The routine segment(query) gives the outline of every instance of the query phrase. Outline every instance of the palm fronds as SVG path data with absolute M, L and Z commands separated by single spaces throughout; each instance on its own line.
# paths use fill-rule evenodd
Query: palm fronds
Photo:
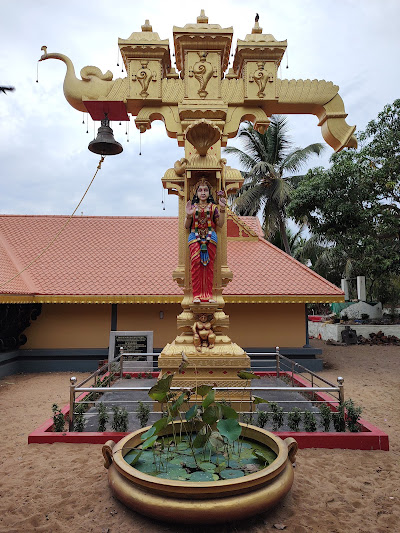
M 270 238 L 278 231 L 283 234 L 282 239 L 285 245 L 285 250 L 290 254 L 286 230 L 286 207 L 290 201 L 292 191 L 301 177 L 283 176 L 288 172 L 297 172 L 304 165 L 311 155 L 321 153 L 324 147 L 321 143 L 312 144 L 303 149 L 299 148 L 291 150 L 292 144 L 288 134 L 288 124 L 286 116 L 274 115 L 266 132 L 262 134 L 255 130 L 250 122 L 246 122 L 239 132 L 238 137 L 243 143 L 244 150 L 233 147 L 226 148 L 224 153 L 235 155 L 245 170 L 245 182 L 241 190 L 232 203 L 234 211 L 240 215 L 256 215 L 261 209 L 263 218 L 262 224 L 266 237 Z

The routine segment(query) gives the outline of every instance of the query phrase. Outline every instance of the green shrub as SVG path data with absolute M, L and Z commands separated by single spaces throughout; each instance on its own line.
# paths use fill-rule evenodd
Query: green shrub
M 256 422 L 258 427 L 263 428 L 267 423 L 269 419 L 269 415 L 268 411 L 265 411 L 257 410 L 257 422 Z
M 75 407 L 74 414 L 74 431 L 81 432 L 83 432 L 85 423 L 84 418 L 84 414 L 86 411 L 86 404 L 81 403 L 77 403 Z
M 332 418 L 332 412 L 330 408 L 327 404 L 323 403 L 319 408 L 321 419 L 322 424 L 325 432 L 329 432 Z
M 299 428 L 301 420 L 301 411 L 299 408 L 295 407 L 288 413 L 288 427 L 293 431 L 299 431 Z
M 109 415 L 108 415 L 106 406 L 101 402 L 100 402 L 97 408 L 99 413 L 98 420 L 98 432 L 102 432 L 106 431 L 106 424 L 109 418 Z
M 356 407 L 351 399 L 350 399 L 346 401 L 345 400 L 344 404 L 347 414 L 346 418 L 347 426 L 350 432 L 359 432 L 361 428 L 360 429 L 359 421 L 362 411 L 362 407 Z
M 139 400 L 138 405 L 138 406 L 136 410 L 136 415 L 139 421 L 142 428 L 146 426 L 148 422 L 150 413 L 150 407 L 142 402 L 140 401 Z
M 253 413 L 243 413 L 242 416 L 242 422 L 248 425 L 251 424 L 253 424 Z
M 315 432 L 317 428 L 317 423 L 316 418 L 314 413 L 310 411 L 305 411 L 303 420 L 304 426 L 304 430 L 307 432 Z
M 65 419 L 64 415 L 61 411 L 61 410 L 55 402 L 52 406 L 53 418 L 53 430 L 56 432 L 62 432 L 64 431 L 65 423 Z
M 337 411 L 332 413 L 332 418 L 334 426 L 336 432 L 344 432 L 346 427 L 345 416 L 345 408 L 344 403 L 340 403 Z
M 113 413 L 113 417 L 112 426 L 113 430 L 117 432 L 127 432 L 128 426 L 128 413 L 126 409 L 118 406 L 113 406 L 112 409 Z
M 283 419 L 284 417 L 282 408 L 278 406 L 278 404 L 272 401 L 269 405 L 272 413 L 272 424 L 273 422 L 272 430 L 275 431 L 279 430 L 279 429 L 283 424 Z

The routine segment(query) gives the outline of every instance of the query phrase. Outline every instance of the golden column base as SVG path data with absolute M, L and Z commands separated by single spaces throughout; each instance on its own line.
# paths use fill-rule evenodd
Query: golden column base
M 230 341 L 229 337 L 217 335 L 214 348 L 201 347 L 200 351 L 194 346 L 192 338 L 181 335 L 176 338 L 174 342 L 165 347 L 158 359 L 158 365 L 162 373 L 175 373 L 171 387 L 192 388 L 204 384 L 227 389 L 226 391 L 216 391 L 216 399 L 229 401 L 237 411 L 251 411 L 251 392 L 246 387 L 249 383 L 237 377 L 238 371 L 250 368 L 250 359 L 241 347 Z M 189 362 L 186 368 L 179 373 L 179 368 L 182 362 L 182 352 L 184 352 Z M 192 396 L 192 401 L 201 401 L 200 397 L 196 398 Z M 240 387 L 243 390 L 230 390 L 228 389 Z

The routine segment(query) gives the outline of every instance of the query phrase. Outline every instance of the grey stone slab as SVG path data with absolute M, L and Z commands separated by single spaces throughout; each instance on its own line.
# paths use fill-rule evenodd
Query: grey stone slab
M 128 419 L 128 431 L 134 431 L 140 428 L 140 424 L 137 418 L 136 411 L 139 401 L 146 402 L 151 401 L 146 391 L 137 390 L 138 387 L 151 387 L 156 383 L 156 379 L 125 379 L 117 381 L 112 387 L 106 389 L 106 392 L 95 402 L 95 406 L 90 408 L 85 415 L 86 424 L 85 431 L 98 431 L 98 412 L 97 405 L 101 402 L 107 402 L 110 417 L 106 429 L 112 432 L 112 405 L 118 405 L 126 408 L 129 414 Z M 318 405 L 314 405 L 307 396 L 297 392 L 290 392 L 290 385 L 283 380 L 271 377 L 267 377 L 259 380 L 253 380 L 251 384 L 255 387 L 283 387 L 287 389 L 282 391 L 254 391 L 254 395 L 264 398 L 269 402 L 276 402 L 286 413 L 295 407 L 299 408 L 303 411 L 307 410 L 313 412 L 316 416 L 318 425 L 317 430 L 322 432 L 322 426 L 320 419 Z M 150 414 L 148 425 L 153 424 L 160 416 L 159 412 Z M 266 411 L 271 412 L 269 404 L 259 404 L 256 408 L 260 411 Z M 290 430 L 287 424 L 287 415 L 285 414 L 284 419 L 284 423 L 279 431 L 288 431 Z M 257 413 L 254 413 L 252 418 L 250 414 L 250 422 L 257 426 Z M 270 415 L 270 421 L 266 424 L 265 429 L 272 430 L 272 415 Z M 131 388 L 131 391 L 117 391 L 116 388 L 121 386 Z M 153 411 L 153 401 L 148 404 Z M 299 429 L 303 428 L 302 422 Z M 284 403 L 289 401 L 292 403 Z

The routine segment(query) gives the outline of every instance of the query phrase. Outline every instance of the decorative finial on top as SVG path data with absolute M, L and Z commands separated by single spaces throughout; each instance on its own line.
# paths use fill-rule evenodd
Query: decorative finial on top
M 197 23 L 200 24 L 202 23 L 207 24 L 208 22 L 208 18 L 205 14 L 205 10 L 203 9 L 202 8 L 200 14 L 197 18 Z
M 143 32 L 152 32 L 153 30 L 151 25 L 148 19 L 146 19 L 144 25 L 141 26 L 142 33 Z
M 253 28 L 252 29 L 252 34 L 260 34 L 262 33 L 262 29 L 259 25 L 259 15 L 257 12 L 255 18 L 255 23 Z

